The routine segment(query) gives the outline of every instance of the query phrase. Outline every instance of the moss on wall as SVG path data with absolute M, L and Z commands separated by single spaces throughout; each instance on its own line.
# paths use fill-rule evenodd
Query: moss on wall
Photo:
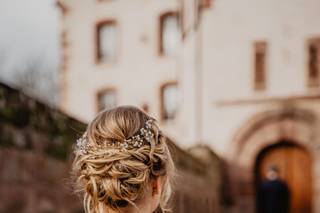
M 11 146 L 18 145 L 15 140 L 16 137 L 14 135 L 18 132 L 22 132 L 23 141 L 28 141 L 33 140 L 29 133 L 40 135 L 48 139 L 43 141 L 45 146 L 44 151 L 48 154 L 56 158 L 64 160 L 68 158 L 68 153 L 70 152 L 70 148 L 79 134 L 85 130 L 86 125 L 66 115 L 57 109 L 48 106 L 36 100 L 25 95 L 20 92 L 0 83 L 0 127 L 1 139 L 0 146 Z M 29 149 L 31 144 L 40 142 L 32 142 L 25 143 L 25 147 L 20 147 Z M 11 131 L 4 131 L 5 126 L 10 126 Z

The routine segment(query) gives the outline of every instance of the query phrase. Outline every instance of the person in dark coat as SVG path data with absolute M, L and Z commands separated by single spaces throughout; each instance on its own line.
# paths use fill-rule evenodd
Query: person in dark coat
M 279 175 L 279 171 L 277 167 L 273 166 L 271 167 L 270 167 L 267 173 L 267 179 L 263 182 L 259 188 L 258 195 L 258 213 L 289 213 L 290 205 L 290 192 L 288 187 L 286 183 L 280 179 Z

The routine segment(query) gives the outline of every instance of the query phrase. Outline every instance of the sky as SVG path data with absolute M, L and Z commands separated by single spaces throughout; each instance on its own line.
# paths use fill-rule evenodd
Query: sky
M 15 71 L 25 64 L 33 60 L 39 61 L 43 67 L 47 67 L 47 71 L 57 71 L 59 60 L 59 21 L 60 15 L 58 7 L 56 5 L 55 0 L 0 0 L 0 78 L 7 80 L 11 80 Z
M 60 47 L 60 25 L 60 11 L 56 4 L 56 0 L 0 0 L 0 82 L 5 83 L 49 104 L 57 105 L 58 101 L 58 90 Z

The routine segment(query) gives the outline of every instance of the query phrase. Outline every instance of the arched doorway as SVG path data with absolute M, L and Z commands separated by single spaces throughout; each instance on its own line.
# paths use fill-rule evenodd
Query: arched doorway
M 290 193 L 290 213 L 312 213 L 312 160 L 310 155 L 307 150 L 289 141 L 282 141 L 274 145 L 269 146 L 261 151 L 258 156 L 256 161 L 255 170 L 255 181 L 257 192 L 259 187 L 261 186 L 262 182 L 266 180 L 266 173 L 270 167 L 277 167 L 279 171 L 280 178 L 288 185 Z

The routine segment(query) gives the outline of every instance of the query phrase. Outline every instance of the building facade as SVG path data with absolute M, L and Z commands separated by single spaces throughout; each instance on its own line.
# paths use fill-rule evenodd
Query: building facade
M 168 127 L 176 125 L 176 121 L 173 117 L 175 113 L 175 107 L 176 85 L 178 77 L 178 66 L 177 55 L 174 51 L 179 42 L 178 19 L 177 9 L 178 5 L 176 1 L 167 0 L 165 1 L 138 1 L 129 4 L 125 1 L 66 1 L 61 3 L 63 10 L 63 27 L 62 31 L 63 59 L 61 93 L 62 100 L 60 106 L 69 113 L 84 121 L 88 121 L 102 108 L 128 104 L 142 107 L 157 118 L 161 117 Z M 165 103 L 159 98 L 160 95 L 168 97 Z M 164 105 L 170 105 L 168 110 L 164 110 Z
M 130 2 L 122 0 L 64 0 L 59 3 L 63 12 L 63 27 L 62 32 L 64 60 L 62 69 L 61 108 L 67 112 L 85 121 L 90 120 L 100 109 L 117 105 L 130 104 L 143 108 L 159 120 L 167 135 L 182 146 L 188 147 L 198 143 L 208 144 L 226 162 L 228 173 L 227 191 L 228 203 L 227 208 L 234 212 L 255 212 L 256 191 L 264 178 L 266 169 L 273 165 L 279 167 L 281 176 L 290 186 L 292 198 L 292 212 L 320 212 L 320 182 L 317 180 L 320 172 L 319 156 L 320 134 L 318 130 L 320 114 L 320 27 L 317 21 L 320 17 L 320 2 L 316 0 L 305 1 L 273 0 L 210 1 L 180 0 L 135 0 Z

